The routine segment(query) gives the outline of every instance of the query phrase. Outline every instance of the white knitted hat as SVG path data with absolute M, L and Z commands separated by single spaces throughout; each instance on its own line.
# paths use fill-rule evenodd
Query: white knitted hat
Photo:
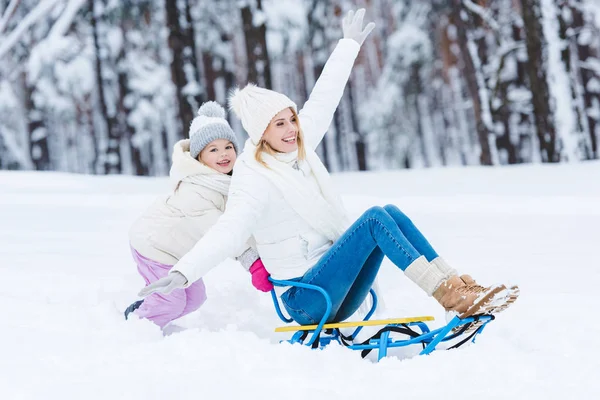
M 200 152 L 211 142 L 217 139 L 225 139 L 230 141 L 234 146 L 236 153 L 240 153 L 236 137 L 228 122 L 225 118 L 225 109 L 215 101 L 210 101 L 203 104 L 198 111 L 198 116 L 193 119 L 190 125 L 189 135 L 190 139 L 190 154 L 193 158 L 197 158 Z
M 254 144 L 257 145 L 267 127 L 275 115 L 286 108 L 292 108 L 295 112 L 297 109 L 296 104 L 286 96 L 280 93 L 267 89 L 258 87 L 253 84 L 249 84 L 242 89 L 237 88 L 232 91 L 229 97 L 229 106 L 241 120 L 243 126 Z

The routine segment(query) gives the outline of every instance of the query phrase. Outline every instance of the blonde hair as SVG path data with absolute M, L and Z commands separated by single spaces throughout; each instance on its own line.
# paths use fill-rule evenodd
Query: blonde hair
M 273 156 L 278 153 L 278 152 L 269 145 L 265 140 L 261 138 L 256 148 L 255 155 L 255 160 L 262 165 L 267 168 L 269 168 L 262 158 L 262 153 L 264 152 Z M 301 161 L 306 158 L 306 151 L 305 149 L 303 132 L 301 128 L 300 123 L 299 117 L 296 111 L 292 108 L 289 108 L 296 119 L 296 123 L 298 128 L 297 140 L 298 154 L 298 160 Z

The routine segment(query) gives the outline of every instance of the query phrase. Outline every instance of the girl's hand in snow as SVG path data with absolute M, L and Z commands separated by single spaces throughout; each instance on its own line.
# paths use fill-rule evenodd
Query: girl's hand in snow
M 151 294 L 156 292 L 164 294 L 168 294 L 175 289 L 183 288 L 187 282 L 187 280 L 184 275 L 177 271 L 172 272 L 174 273 L 170 273 L 166 276 L 150 284 L 144 288 L 139 292 L 138 296 L 145 297 Z
M 354 10 L 350 10 L 342 22 L 343 37 L 355 40 L 359 45 L 362 45 L 364 41 L 369 34 L 375 27 L 375 23 L 372 22 L 367 25 L 363 31 L 363 27 L 362 29 L 364 14 L 365 16 L 365 9 L 361 8 L 355 14 Z

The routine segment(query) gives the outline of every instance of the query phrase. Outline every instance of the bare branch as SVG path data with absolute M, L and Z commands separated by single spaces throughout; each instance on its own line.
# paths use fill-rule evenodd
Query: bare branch
M 471 0 L 463 0 L 463 3 L 466 8 L 477 15 L 483 19 L 490 28 L 499 33 L 500 27 L 491 15 L 491 11 L 475 3 Z
M 86 2 L 86 0 L 69 0 L 68 3 L 58 19 L 57 20 L 52 27 L 49 33 L 48 37 L 52 37 L 63 36 L 67 31 L 72 24 L 74 19 L 76 15 Z
M 12 0 L 6 9 L 4 13 L 0 19 L 0 35 L 6 28 L 7 24 L 10 19 L 14 14 L 15 11 L 19 4 L 20 4 L 21 0 Z
M 54 6 L 60 2 L 60 0 L 46 0 L 40 2 L 31 12 L 27 14 L 23 20 L 18 25 L 7 37 L 2 39 L 0 43 L 0 59 L 13 47 L 16 45 L 21 37 L 27 30 L 29 28 L 37 22 L 43 17 L 47 15 Z

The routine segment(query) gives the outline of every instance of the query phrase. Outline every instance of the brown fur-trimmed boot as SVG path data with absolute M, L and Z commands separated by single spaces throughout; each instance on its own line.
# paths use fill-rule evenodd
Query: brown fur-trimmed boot
M 517 286 L 508 288 L 504 285 L 485 287 L 480 285 L 469 275 L 458 276 L 457 271 L 448 264 L 443 258 L 439 257 L 429 262 L 422 256 L 412 262 L 404 271 L 405 275 L 428 294 L 433 297 L 448 311 L 457 313 L 461 319 L 478 314 L 496 314 L 504 310 L 514 302 L 520 293 Z
M 498 285 L 487 287 L 482 286 L 478 284 L 468 275 L 463 275 L 460 277 L 455 275 L 445 281 L 434 291 L 433 296 L 447 311 L 453 311 L 459 314 L 461 319 L 478 314 L 494 314 L 504 310 L 515 301 L 519 294 L 517 285 L 508 289 L 503 285 Z
M 518 297 L 520 293 L 520 289 L 516 284 L 507 288 L 505 292 L 502 292 L 505 297 L 499 296 L 495 296 L 495 300 L 493 303 L 486 305 L 486 313 L 491 314 L 497 314 L 503 311 L 515 302 Z M 475 280 L 469 275 L 461 275 L 460 277 L 463 282 L 468 286 L 479 286 Z

